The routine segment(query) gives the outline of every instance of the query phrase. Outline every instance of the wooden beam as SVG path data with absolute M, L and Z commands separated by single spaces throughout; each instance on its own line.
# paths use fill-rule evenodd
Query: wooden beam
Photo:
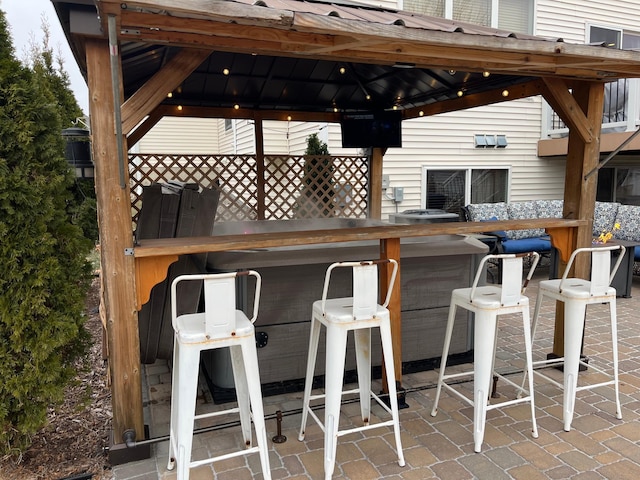
M 541 86 L 541 92 L 546 100 L 574 134 L 579 136 L 581 141 L 585 143 L 590 143 L 594 140 L 593 127 L 589 123 L 585 114 L 569 90 L 568 86 L 562 79 L 545 77 Z
M 122 105 L 122 126 L 124 135 L 128 135 L 144 118 L 166 98 L 167 94 L 180 85 L 210 54 L 210 50 L 190 49 L 178 52 L 165 66 L 152 77 Z
M 163 116 L 180 117 L 204 118 L 248 119 L 259 120 L 296 121 L 300 122 L 311 121 L 318 122 L 339 123 L 341 118 L 339 113 L 331 112 L 290 112 L 279 110 L 262 110 L 258 111 L 250 109 L 219 108 L 211 107 L 185 106 L 179 109 L 177 106 L 165 105 L 159 105 L 153 112 Z
M 138 321 L 136 309 L 136 290 L 134 256 L 125 254 L 125 250 L 133 248 L 133 239 L 128 168 L 125 172 L 125 188 L 120 188 L 120 172 L 116 161 L 118 149 L 114 128 L 115 117 L 113 93 L 110 76 L 103 72 L 111 62 L 108 41 L 91 39 L 86 41 L 88 86 L 90 93 L 90 105 L 93 158 L 95 165 L 95 183 L 100 231 L 101 275 L 104 291 L 112 397 L 113 421 L 113 442 L 123 444 L 122 433 L 127 430 L 134 430 L 138 439 L 145 439 L 143 418 Z
M 443 101 L 419 107 L 410 108 L 402 111 L 403 119 L 407 119 L 433 115 L 467 109 L 480 106 L 509 101 L 516 99 L 531 97 L 540 94 L 542 83 L 538 80 L 515 85 L 507 89 L 498 89 L 477 94 L 464 95 L 456 99 Z M 508 90 L 508 95 L 504 95 L 504 90 Z

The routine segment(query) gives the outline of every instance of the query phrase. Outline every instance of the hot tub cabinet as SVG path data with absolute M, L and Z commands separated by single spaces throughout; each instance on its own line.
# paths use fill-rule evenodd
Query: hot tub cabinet
M 325 271 L 329 264 L 336 261 L 374 259 L 379 257 L 379 244 L 376 240 L 212 253 L 208 257 L 208 268 L 213 271 L 226 271 L 248 269 L 257 270 L 263 277 L 261 301 L 256 327 L 261 380 L 268 395 L 271 387 L 277 393 L 279 385 L 301 383 L 305 373 L 312 302 L 321 297 Z M 470 285 L 478 263 L 487 252 L 487 246 L 474 238 L 462 235 L 446 235 L 402 239 L 401 244 L 400 280 L 401 284 L 402 346 L 403 371 L 407 372 L 432 368 L 441 353 L 451 292 L 452 289 Z M 233 386 L 228 355 L 223 350 L 203 359 L 206 374 L 215 387 L 228 388 Z M 472 345 L 470 318 L 461 310 L 451 346 L 451 354 L 464 354 L 470 352 Z M 330 296 L 349 296 L 351 287 L 348 273 L 343 277 L 336 277 Z M 240 233 L 244 227 L 256 230 L 258 221 L 244 226 L 235 223 L 217 227 L 222 234 Z M 321 374 L 324 370 L 324 339 L 320 341 L 316 373 Z M 380 366 L 380 345 L 374 336 L 372 343 L 373 366 Z M 351 337 L 345 369 L 355 370 L 355 359 Z M 244 296 L 241 292 L 238 302 L 242 304 Z

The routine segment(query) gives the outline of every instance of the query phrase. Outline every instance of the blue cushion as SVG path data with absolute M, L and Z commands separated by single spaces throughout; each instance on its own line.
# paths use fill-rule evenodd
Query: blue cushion
M 636 261 L 640 261 L 640 246 L 636 246 L 634 249 L 634 260 Z
M 528 239 L 506 240 L 502 242 L 502 248 L 505 253 L 523 253 L 535 251 L 538 252 L 549 252 L 551 248 L 551 243 L 549 239 L 541 238 L 526 238 Z
M 506 231 L 502 230 L 498 230 L 494 231 L 484 232 L 487 233 L 485 234 L 497 236 L 501 241 L 507 240 L 507 236 Z M 499 219 L 495 216 L 485 220 L 480 220 L 481 222 L 492 221 L 498 221 Z

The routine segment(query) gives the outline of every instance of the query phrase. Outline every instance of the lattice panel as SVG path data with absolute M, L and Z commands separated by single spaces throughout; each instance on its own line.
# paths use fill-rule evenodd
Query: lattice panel
M 256 155 L 203 155 L 135 154 L 130 156 L 130 178 L 133 222 L 137 222 L 141 206 L 142 187 L 154 183 L 165 183 L 171 181 L 195 183 L 207 188 L 218 186 L 222 192 L 215 222 L 253 219 L 258 219 L 258 191 L 264 187 L 265 201 L 265 219 L 317 218 L 336 217 L 363 218 L 367 215 L 368 163 L 366 157 L 296 156 L 265 156 L 265 182 L 258 182 Z

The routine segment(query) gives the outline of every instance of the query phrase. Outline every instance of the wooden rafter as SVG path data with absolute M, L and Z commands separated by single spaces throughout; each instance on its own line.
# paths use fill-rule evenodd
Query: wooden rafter
M 122 106 L 122 116 L 123 134 L 128 135 L 135 126 L 139 124 L 150 111 L 160 104 L 162 100 L 198 67 L 210 54 L 210 50 L 189 49 L 174 56 L 169 62 L 126 101 Z

